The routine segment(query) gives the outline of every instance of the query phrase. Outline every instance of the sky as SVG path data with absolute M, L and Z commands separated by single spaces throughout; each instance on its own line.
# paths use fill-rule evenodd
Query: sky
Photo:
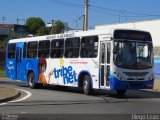
M 0 21 L 1 25 L 3 23 L 2 18 L 3 16 L 7 20 L 3 21 L 7 24 L 16 24 L 16 18 L 21 19 L 18 24 L 23 24 L 25 18 L 25 20 L 30 17 L 41 17 L 45 22 L 46 23 L 51 23 L 52 20 L 60 20 L 64 22 L 67 22 L 70 27 L 75 28 L 82 28 L 82 16 L 84 13 L 84 0 L 0 0 Z M 89 0 L 89 28 L 93 28 L 98 25 L 120 23 L 138 21 L 149 20 L 160 19 L 160 0 Z

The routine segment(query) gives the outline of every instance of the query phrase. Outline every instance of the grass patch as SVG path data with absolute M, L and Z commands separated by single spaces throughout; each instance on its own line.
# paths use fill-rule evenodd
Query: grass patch
M 4 67 L 0 66 L 0 77 L 5 77 L 5 71 Z

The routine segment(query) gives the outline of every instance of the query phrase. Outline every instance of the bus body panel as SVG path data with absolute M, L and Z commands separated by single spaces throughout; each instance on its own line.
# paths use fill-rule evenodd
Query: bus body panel
M 87 73 L 91 78 L 91 84 L 92 88 L 96 89 L 100 89 L 103 88 L 112 90 L 141 89 L 149 89 L 153 88 L 153 79 L 151 80 L 148 79 L 154 71 L 152 69 L 148 70 L 132 70 L 122 69 L 116 66 L 113 61 L 113 33 L 111 32 L 104 32 L 104 30 L 102 31 L 97 31 L 99 32 L 93 31 L 76 33 L 72 33 L 71 36 L 74 37 L 78 37 L 89 36 L 93 35 L 93 36 L 97 35 L 99 39 L 98 44 L 98 54 L 96 58 L 64 58 L 66 57 L 60 58 L 36 58 L 38 57 L 32 58 L 26 58 L 21 54 L 25 51 L 23 51 L 24 42 L 36 41 L 49 40 L 51 41 L 55 39 L 59 39 L 63 38 L 65 41 L 66 37 L 67 36 L 71 34 L 62 34 L 45 36 L 28 38 L 13 40 L 9 43 L 17 43 L 16 55 L 16 59 L 10 59 L 6 58 L 6 73 L 7 77 L 14 79 L 19 79 L 27 82 L 27 76 L 29 72 L 33 72 L 35 76 L 35 83 L 39 83 L 55 85 L 78 87 L 79 82 L 80 84 L 79 76 L 83 73 Z M 101 42 L 107 43 L 109 41 L 111 48 L 110 58 L 111 62 L 109 64 L 110 70 L 109 71 L 109 86 L 102 86 L 101 83 L 101 69 L 100 65 L 101 65 L 100 61 L 102 56 L 100 54 L 101 50 L 100 45 Z M 125 75 L 121 72 L 146 72 L 150 73 L 146 76 L 141 76 L 146 80 L 139 80 L 141 81 L 134 80 L 130 81 L 126 79 L 130 76 L 124 76 L 125 79 L 119 79 L 113 74 L 117 71 L 122 74 Z M 20 63 L 18 58 L 17 60 L 19 54 L 19 50 L 21 50 L 21 52 Z M 107 76 L 105 73 L 104 76 L 105 80 L 108 80 Z M 107 67 L 108 63 L 107 65 L 105 62 L 103 66 Z M 106 68 L 104 69 L 107 70 Z
M 24 81 L 25 79 L 25 62 L 23 58 L 23 54 L 21 53 L 23 53 L 23 49 L 24 43 L 20 42 L 22 43 L 16 43 L 16 56 L 17 70 L 17 79 L 20 80 Z
M 119 68 L 116 67 L 112 61 L 112 66 L 110 74 L 110 80 L 111 84 L 110 85 L 110 90 L 128 89 L 153 89 L 154 83 L 153 68 L 144 70 L 134 70 Z M 129 74 L 123 74 L 127 72 Z M 116 76 L 119 74 L 119 77 Z M 143 79 L 144 80 L 139 80 L 139 79 Z M 120 81 L 120 77 L 122 78 Z M 143 74 L 145 75 L 142 75 Z
M 153 82 L 153 80 L 141 81 L 133 81 L 119 80 L 112 75 L 110 75 L 111 80 L 110 78 L 111 83 L 110 90 L 118 90 L 133 89 L 153 89 L 154 80 Z
M 25 62 L 26 68 L 25 66 L 26 75 L 25 73 L 26 78 L 25 76 L 25 81 L 27 81 L 27 79 L 29 72 L 33 72 L 35 77 L 35 83 L 39 83 L 38 78 L 38 74 L 39 72 L 38 67 L 39 59 L 30 59 L 32 58 L 24 60 Z
M 47 66 L 45 72 L 38 74 L 41 74 L 46 77 L 45 78 L 48 84 L 57 85 L 67 86 L 78 87 L 79 80 L 78 79 L 81 74 L 82 73 L 86 73 L 91 77 L 91 81 L 90 81 L 93 87 L 94 88 L 98 89 L 99 88 L 98 77 L 98 66 L 96 70 L 95 67 L 97 66 L 93 64 L 95 64 L 92 60 L 88 59 L 79 59 L 81 58 L 75 59 L 65 59 L 65 61 L 62 57 L 61 59 L 46 59 Z M 82 66 L 79 68 L 80 64 Z
M 6 70 L 5 68 L 6 72 L 6 76 L 14 80 L 18 79 L 17 78 L 17 74 L 16 69 L 17 66 L 16 63 L 16 59 L 6 59 Z

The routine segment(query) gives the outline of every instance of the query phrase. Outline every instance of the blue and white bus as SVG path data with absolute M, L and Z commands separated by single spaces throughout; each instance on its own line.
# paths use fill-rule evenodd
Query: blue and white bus
M 90 94 L 93 89 L 99 89 L 116 90 L 118 94 L 125 94 L 126 90 L 131 89 L 152 89 L 154 84 L 153 67 L 153 49 L 152 40 L 151 36 L 149 32 L 137 30 L 127 29 L 110 29 L 106 30 L 93 30 L 81 32 L 76 32 L 35 37 L 17 39 L 9 40 L 7 47 L 6 54 L 6 76 L 14 80 L 19 80 L 27 82 L 31 88 L 36 88 L 38 84 L 45 84 L 67 86 L 78 87 L 83 88 L 84 94 Z

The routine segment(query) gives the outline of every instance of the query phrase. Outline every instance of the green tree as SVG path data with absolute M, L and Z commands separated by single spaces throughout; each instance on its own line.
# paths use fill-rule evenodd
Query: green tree
M 45 27 L 45 23 L 44 22 L 41 18 L 37 17 L 39 18 L 33 17 L 31 17 L 27 19 L 26 22 L 26 26 L 28 27 L 30 34 L 34 34 L 33 35 L 37 34 L 38 29 L 42 27 Z
M 63 33 L 65 29 L 65 26 L 63 22 L 59 20 L 55 21 L 55 23 L 53 24 L 53 28 L 51 32 L 51 33 L 56 34 Z
M 48 35 L 49 33 L 49 31 L 47 27 L 41 27 L 37 30 L 37 34 L 35 34 L 39 36 L 44 35 Z
M 15 38 L 12 34 L 9 34 L 9 36 L 0 40 L 0 50 L 6 50 L 6 45 L 8 40 L 12 39 L 16 39 Z

